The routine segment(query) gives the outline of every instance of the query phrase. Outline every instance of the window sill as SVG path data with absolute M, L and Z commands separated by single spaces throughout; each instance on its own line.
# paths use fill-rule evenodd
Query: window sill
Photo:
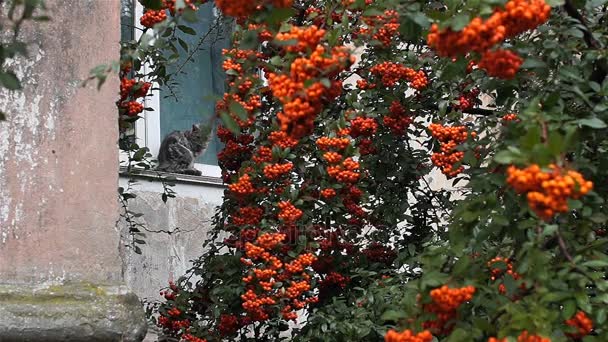
M 220 187 L 224 187 L 226 186 L 220 177 L 206 176 L 205 175 L 199 176 L 180 174 L 150 170 L 132 170 L 130 174 L 125 167 L 120 167 L 119 172 L 119 176 L 145 179 L 151 181 L 160 181 L 159 176 L 164 177 L 173 176 L 175 183 L 211 186 Z

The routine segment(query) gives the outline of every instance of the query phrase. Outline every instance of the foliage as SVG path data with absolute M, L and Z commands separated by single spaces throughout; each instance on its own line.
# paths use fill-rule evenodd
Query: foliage
M 21 90 L 21 80 L 10 67 L 10 61 L 20 56 L 28 58 L 28 54 L 27 49 L 28 43 L 24 41 L 20 35 L 21 29 L 27 21 L 41 22 L 49 20 L 49 17 L 43 14 L 46 10 L 45 5 L 43 0 L 9 0 L 5 3 L 0 2 L 0 30 L 3 34 L 0 37 L 0 88 L 4 88 L 10 91 Z M 6 120 L 6 113 L 0 109 L 0 121 Z
M 167 301 L 158 308 L 158 322 L 169 339 L 200 340 L 423 341 L 529 341 L 606 340 L 607 279 L 605 181 L 607 165 L 605 123 L 608 118 L 607 15 L 605 0 L 571 1 L 514 0 L 426 2 L 398 0 L 291 1 L 287 0 L 214 2 L 227 16 L 235 16 L 234 48 L 224 53 L 229 89 L 216 108 L 225 125 L 217 133 L 226 146 L 219 156 L 227 189 L 203 255 L 183 278 L 162 293 Z M 171 28 L 179 13 L 170 9 L 180 3 L 188 10 L 190 2 L 149 2 L 146 20 L 156 33 Z M 448 180 L 443 188 L 430 186 L 442 172 Z

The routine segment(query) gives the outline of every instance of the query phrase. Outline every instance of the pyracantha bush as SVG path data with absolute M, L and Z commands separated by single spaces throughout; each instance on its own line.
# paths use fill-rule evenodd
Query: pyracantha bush
M 202 257 L 195 261 L 190 272 L 162 293 L 166 300 L 158 309 L 158 322 L 166 336 L 187 341 L 267 341 L 282 340 L 327 341 L 605 341 L 608 337 L 605 306 L 608 302 L 606 218 L 607 133 L 608 108 L 607 51 L 608 16 L 604 1 L 487 0 L 442 2 L 358 0 L 308 1 L 273 0 L 215 1 L 217 8 L 234 21 L 233 47 L 224 51 L 227 91 L 215 107 L 224 124 L 217 132 L 225 147 L 218 156 L 227 188 Z M 126 78 L 119 103 L 128 115 L 140 110 L 127 101 L 144 93 L 146 84 L 135 86 Z M 166 2 L 162 10 L 146 11 L 141 23 L 148 27 L 180 13 Z M 198 4 L 185 1 L 186 10 Z

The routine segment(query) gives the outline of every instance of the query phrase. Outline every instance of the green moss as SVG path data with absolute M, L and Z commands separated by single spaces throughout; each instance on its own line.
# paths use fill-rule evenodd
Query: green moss
M 0 302 L 6 303 L 35 304 L 61 304 L 80 303 L 90 301 L 101 301 L 109 299 L 108 297 L 116 297 L 112 295 L 109 295 L 107 290 L 102 286 L 92 284 L 83 282 L 84 283 L 72 283 L 60 285 L 51 285 L 45 288 L 37 289 L 26 288 L 16 285 L 0 285 Z

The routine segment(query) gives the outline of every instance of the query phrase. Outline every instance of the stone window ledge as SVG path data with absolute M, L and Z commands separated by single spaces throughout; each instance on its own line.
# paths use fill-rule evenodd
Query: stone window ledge
M 222 179 L 218 177 L 206 176 L 205 175 L 199 176 L 180 174 L 150 170 L 132 170 L 130 174 L 125 167 L 120 167 L 119 175 L 123 177 L 129 177 L 143 179 L 153 182 L 159 182 L 161 177 L 174 177 L 173 181 L 178 184 L 187 184 L 220 187 L 226 187 Z

